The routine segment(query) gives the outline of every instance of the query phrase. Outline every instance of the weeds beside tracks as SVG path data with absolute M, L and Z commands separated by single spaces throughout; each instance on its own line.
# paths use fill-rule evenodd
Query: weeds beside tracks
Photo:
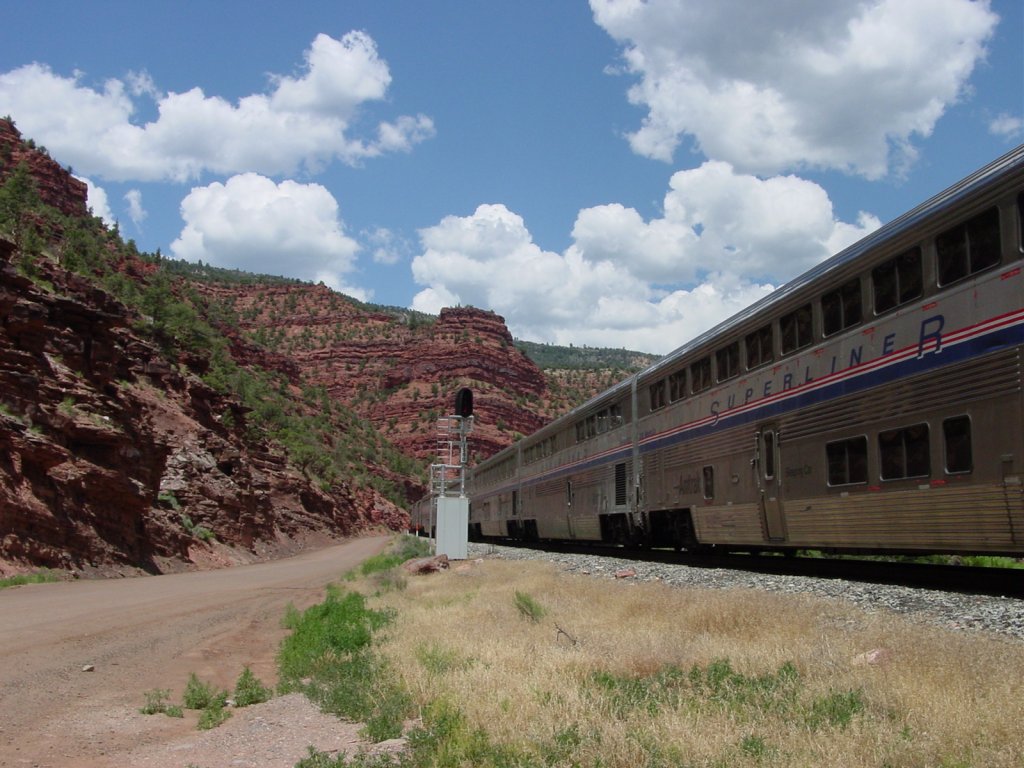
M 845 600 L 869 611 L 885 610 L 947 628 L 985 631 L 1024 640 L 1024 600 L 1019 598 L 1024 570 L 914 565 L 866 561 L 801 559 L 797 558 L 726 556 L 681 563 L 676 553 L 637 553 L 592 554 L 580 549 L 537 549 L 470 543 L 470 556 L 491 556 L 509 560 L 545 560 L 570 573 L 610 578 L 628 568 L 639 581 L 658 581 L 668 585 L 715 589 L 745 588 L 792 594 L 805 593 Z

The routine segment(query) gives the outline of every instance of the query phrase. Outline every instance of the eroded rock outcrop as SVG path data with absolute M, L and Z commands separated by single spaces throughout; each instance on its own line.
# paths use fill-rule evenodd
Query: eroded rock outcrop
M 36 281 L 20 275 L 13 265 L 14 244 L 0 239 L 0 560 L 16 566 L 46 566 L 80 570 L 120 566 L 152 571 L 173 570 L 203 558 L 202 549 L 228 548 L 221 561 L 257 558 L 298 547 L 305 539 L 346 536 L 374 525 L 401 528 L 406 514 L 370 489 L 357 489 L 343 483 L 325 490 L 293 468 L 267 445 L 253 443 L 244 433 L 244 408 L 206 385 L 180 361 L 167 359 L 159 348 L 132 331 L 137 318 L 105 291 L 42 258 Z M 196 529 L 212 532 L 216 545 L 197 537 Z
M 42 201 L 69 216 L 84 216 L 88 214 L 87 203 L 87 185 L 74 177 L 43 151 L 23 141 L 21 133 L 9 119 L 0 118 L 0 177 L 4 176 L 21 163 L 26 163 Z
M 475 426 L 470 445 L 475 455 L 483 458 L 512 443 L 517 434 L 529 434 L 548 421 L 540 406 L 547 394 L 546 378 L 538 367 L 516 347 L 502 317 L 493 313 L 469 307 L 443 309 L 435 322 L 415 324 L 395 314 L 367 310 L 323 285 L 284 284 L 276 285 L 202 286 L 203 292 L 235 311 L 241 333 L 260 342 L 253 347 L 254 359 L 270 354 L 293 362 L 306 380 L 324 386 L 331 395 L 371 421 L 391 442 L 408 454 L 430 461 L 437 455 L 437 418 L 453 413 L 453 394 L 464 385 L 474 390 Z

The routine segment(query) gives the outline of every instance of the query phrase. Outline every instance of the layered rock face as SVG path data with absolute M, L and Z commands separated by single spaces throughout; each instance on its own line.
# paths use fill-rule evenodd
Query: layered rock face
M 156 572 L 195 563 L 229 562 L 270 556 L 300 546 L 305 539 L 344 536 L 374 525 L 402 528 L 406 514 L 372 490 L 337 485 L 326 491 L 289 466 L 281 455 L 244 437 L 244 409 L 211 389 L 179 362 L 166 359 L 160 350 L 131 331 L 134 319 L 120 303 L 84 279 L 42 260 L 36 282 L 20 275 L 13 265 L 14 245 L 0 239 L 0 560 L 15 566 L 47 566 L 86 571 L 120 566 Z M 204 544 L 196 535 L 205 529 L 213 533 L 219 545 Z
M 518 350 L 501 316 L 474 308 L 444 308 L 436 322 L 417 325 L 411 318 L 367 310 L 325 286 L 300 285 L 202 286 L 200 290 L 234 310 L 243 337 L 260 342 L 251 353 L 267 365 L 267 354 L 297 366 L 305 380 L 325 387 L 332 396 L 372 422 L 389 440 L 408 454 L 432 462 L 438 451 L 437 419 L 454 413 L 454 397 L 459 388 L 468 387 L 474 391 L 475 424 L 469 446 L 476 457 L 486 457 L 512 443 L 517 434 L 529 434 L 548 421 L 540 407 L 547 395 L 546 377 L 532 361 Z
M 88 214 L 87 203 L 87 187 L 85 183 L 75 178 L 46 154 L 23 142 L 21 134 L 10 120 L 0 119 L 0 177 L 4 177 L 21 163 L 25 163 L 35 183 L 42 201 L 69 216 L 84 216 Z

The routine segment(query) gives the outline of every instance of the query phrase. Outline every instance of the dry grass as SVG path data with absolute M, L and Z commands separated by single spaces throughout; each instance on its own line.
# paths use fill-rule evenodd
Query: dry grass
M 389 592 L 379 599 L 397 612 L 381 648 L 421 707 L 440 700 L 460 714 L 477 747 L 468 750 L 449 744 L 443 765 L 502 764 L 633 768 L 637 766 L 865 766 L 971 768 L 1024 766 L 1024 644 L 913 625 L 893 616 L 870 614 L 837 601 L 748 591 L 689 590 L 565 575 L 542 563 L 486 561 L 464 570 L 410 579 L 406 590 Z M 538 621 L 523 614 L 524 594 L 543 611 Z M 881 658 L 869 663 L 862 655 L 878 650 Z

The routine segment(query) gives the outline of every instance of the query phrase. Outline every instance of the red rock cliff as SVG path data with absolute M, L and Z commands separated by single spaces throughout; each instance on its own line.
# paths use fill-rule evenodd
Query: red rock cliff
M 277 355 L 295 362 L 305 379 L 321 384 L 337 399 L 350 405 L 407 453 L 430 461 L 437 455 L 436 419 L 453 413 L 455 392 L 463 386 L 474 390 L 475 426 L 470 442 L 474 455 L 485 457 L 510 444 L 517 434 L 529 434 L 547 421 L 539 406 L 547 394 L 545 377 L 538 367 L 517 349 L 502 317 L 476 308 L 444 308 L 436 322 L 416 325 L 393 314 L 369 311 L 322 285 L 293 284 L 289 285 L 205 286 L 202 290 L 234 309 L 242 332 Z
M 116 567 L 172 571 L 190 563 L 227 562 L 259 558 L 300 546 L 305 539 L 348 535 L 371 525 L 403 526 L 406 515 L 373 491 L 337 484 L 326 491 L 289 466 L 282 455 L 245 437 L 243 408 L 214 391 L 131 329 L 137 319 L 102 289 L 42 258 L 37 266 L 39 283 L 18 274 L 13 265 L 14 245 L 0 239 L 0 568 L 44 565 L 80 571 Z M 195 531 L 211 530 L 219 544 L 202 543 Z M 233 413 L 229 428 L 221 416 Z
M 87 187 L 85 183 L 75 178 L 44 152 L 24 142 L 20 133 L 11 121 L 0 118 L 0 180 L 4 180 L 21 162 L 26 164 L 35 182 L 42 201 L 69 216 L 87 216 Z

